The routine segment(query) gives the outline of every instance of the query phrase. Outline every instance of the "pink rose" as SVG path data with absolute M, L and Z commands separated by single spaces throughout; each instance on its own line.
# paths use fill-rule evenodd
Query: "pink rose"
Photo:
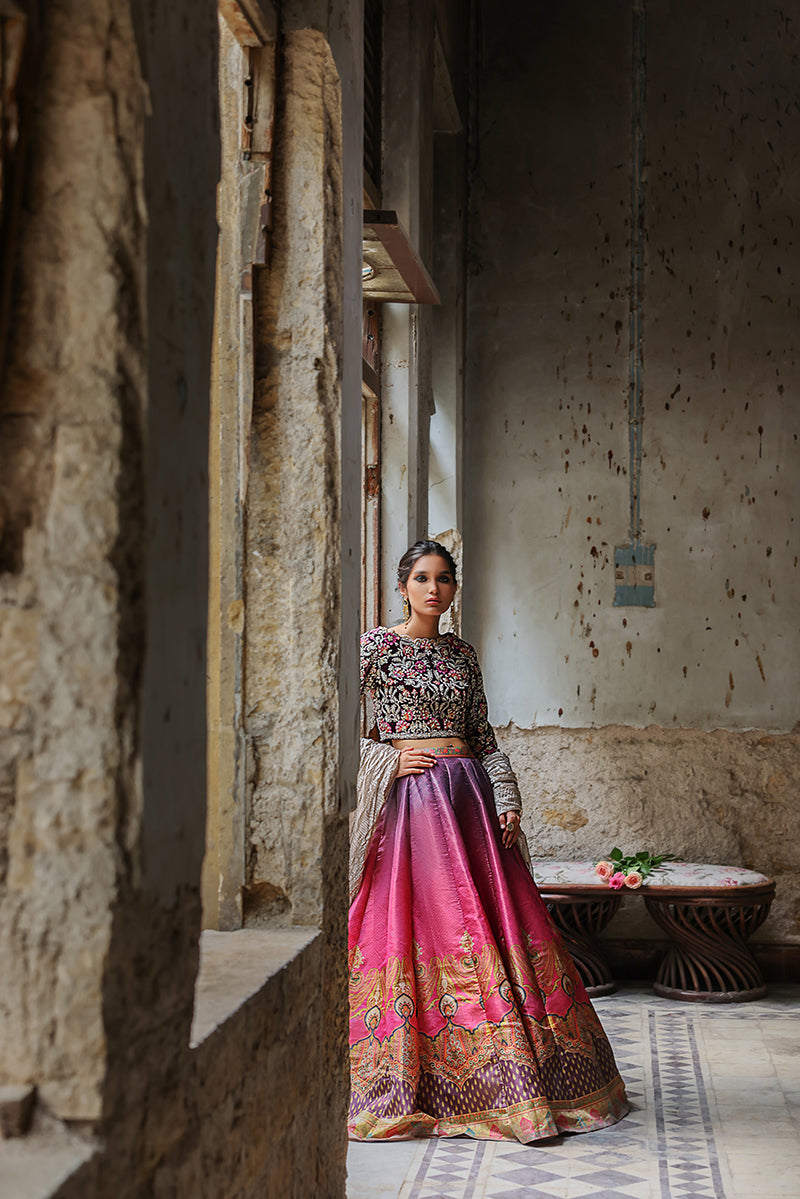
M 595 868 L 596 873 L 603 881 L 610 879 L 610 878 L 614 872 L 614 866 L 609 861 L 599 861 Z
M 620 871 L 618 871 L 609 878 L 609 887 L 613 889 L 621 889 L 625 883 L 625 875 Z
M 633 889 L 637 889 L 642 886 L 643 881 L 643 877 L 639 871 L 633 870 L 628 873 L 624 880 L 626 887 Z

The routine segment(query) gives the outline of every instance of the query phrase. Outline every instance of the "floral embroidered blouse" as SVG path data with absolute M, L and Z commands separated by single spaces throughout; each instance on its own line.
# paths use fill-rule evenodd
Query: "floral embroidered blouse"
M 383 741 L 458 736 L 466 740 L 475 756 L 481 760 L 498 749 L 494 733 L 489 723 L 482 677 L 475 649 L 451 632 L 434 639 L 410 639 L 380 625 L 361 637 L 361 693 L 367 691 L 372 698 L 378 730 Z

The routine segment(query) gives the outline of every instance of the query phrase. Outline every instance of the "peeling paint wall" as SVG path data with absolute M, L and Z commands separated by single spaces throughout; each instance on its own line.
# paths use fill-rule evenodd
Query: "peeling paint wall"
M 797 306 L 800 112 L 795 98 L 800 31 L 775 5 L 649 2 L 646 8 L 643 318 L 642 541 L 655 544 L 655 608 L 614 608 L 613 547 L 629 542 L 629 303 L 631 276 L 632 4 L 602 5 L 479 7 L 476 125 L 473 129 L 466 442 L 465 633 L 480 648 L 492 715 L 518 750 L 540 725 L 570 730 L 619 724 L 645 730 L 630 741 L 630 767 L 646 768 L 666 730 L 762 729 L 789 735 L 797 722 L 798 552 L 795 524 L 800 487 L 800 422 Z M 613 823 L 593 825 L 597 837 L 553 835 L 541 810 L 547 851 L 605 853 L 607 836 L 672 848 L 674 813 L 693 822 L 697 836 L 683 835 L 687 853 L 737 860 L 796 874 L 800 863 L 777 849 L 797 821 L 790 801 L 781 821 L 764 829 L 769 844 L 704 835 L 703 824 L 744 823 L 753 816 L 733 787 L 718 797 L 727 817 L 691 808 L 697 785 L 689 769 L 682 779 L 670 779 L 660 807 L 643 823 L 623 782 L 614 786 Z M 562 762 L 549 760 L 548 789 L 557 794 L 581 787 Z M 786 937 L 799 935 L 787 909 L 779 924 Z M 703 759 L 702 736 L 685 750 Z

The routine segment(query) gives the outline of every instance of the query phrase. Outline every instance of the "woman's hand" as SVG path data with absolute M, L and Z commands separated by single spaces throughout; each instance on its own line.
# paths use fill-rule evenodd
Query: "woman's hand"
M 509 848 L 514 845 L 519 835 L 520 829 L 520 813 L 514 810 L 510 810 L 499 815 L 499 822 L 502 830 L 502 842 L 505 847 Z
M 399 766 L 396 778 L 423 773 L 425 769 L 432 767 L 437 763 L 437 756 L 419 747 L 410 746 L 400 750 Z

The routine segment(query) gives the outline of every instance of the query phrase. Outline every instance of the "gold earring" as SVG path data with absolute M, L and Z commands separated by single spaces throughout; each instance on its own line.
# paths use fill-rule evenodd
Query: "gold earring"
M 404 625 L 408 625 L 410 618 L 411 613 L 408 599 L 405 595 L 403 598 L 403 607 Z

